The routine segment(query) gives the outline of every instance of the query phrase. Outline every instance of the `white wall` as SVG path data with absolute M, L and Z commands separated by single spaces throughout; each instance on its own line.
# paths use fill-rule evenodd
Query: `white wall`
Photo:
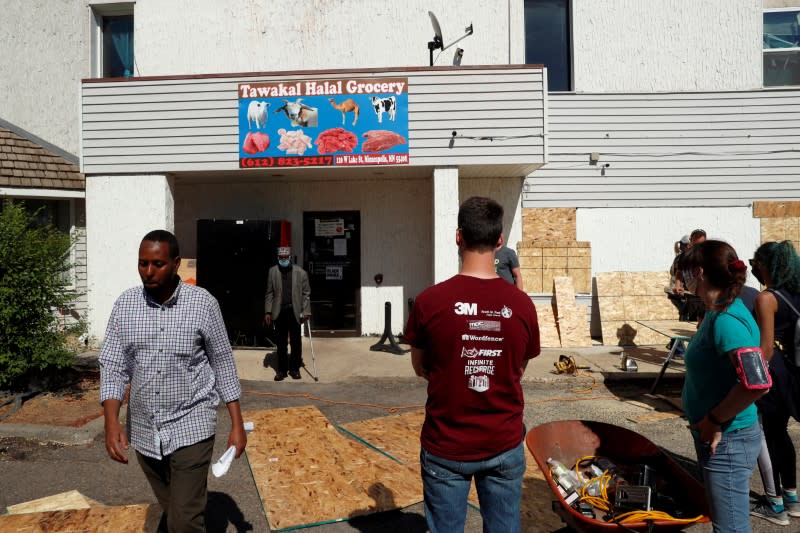
M 763 33 L 762 0 L 665 0 L 653 1 L 631 0 L 573 0 L 574 90 L 600 92 L 748 90 L 762 87 L 762 60 L 761 56 Z
M 391 300 L 393 329 L 399 319 L 403 324 L 407 314 L 406 299 L 414 297 L 432 283 L 432 226 L 431 179 L 288 180 L 220 180 L 213 183 L 194 181 L 187 178 L 177 182 L 175 200 L 176 234 L 182 246 L 182 256 L 196 258 L 196 220 L 210 218 L 233 219 L 285 219 L 292 223 L 292 242 L 298 253 L 298 263 L 302 264 L 303 211 L 359 210 L 361 218 L 361 305 L 363 334 L 383 333 L 384 323 L 384 303 Z M 383 274 L 382 290 L 375 290 L 374 276 L 377 272 Z
M 402 2 L 377 2 L 373 0 L 342 0 L 291 2 L 251 0 L 137 0 L 134 13 L 136 76 L 143 76 L 312 69 L 428 66 L 427 42 L 434 36 L 427 11 L 437 14 L 447 44 L 464 34 L 464 28 L 472 22 L 474 34 L 455 45 L 465 49 L 462 65 L 524 63 L 524 21 L 522 0 L 486 1 L 407 0 Z M 762 0 L 669 0 L 645 2 L 638 0 L 573 0 L 573 28 L 575 88 L 579 91 L 644 91 L 748 89 L 761 88 Z M 91 76 L 91 14 L 88 0 L 3 1 L 0 34 L 0 117 L 72 153 L 78 154 L 78 106 L 79 80 Z M 436 65 L 450 65 L 455 46 L 438 57 Z
M 86 181 L 87 262 L 89 319 L 89 335 L 98 340 L 102 339 L 114 302 L 123 290 L 141 284 L 137 269 L 138 251 L 142 237 L 151 230 L 160 229 L 174 231 L 172 180 L 162 175 L 144 175 L 140 176 L 87 176 Z
M 482 1 L 410 0 L 395 2 L 368 0 L 339 0 L 290 2 L 254 0 L 172 0 L 137 0 L 135 23 L 138 76 L 232 72 L 274 71 L 405 66 L 426 66 L 430 63 L 427 43 L 435 36 L 427 12 L 434 11 L 440 23 L 446 45 L 465 34 L 464 28 L 473 22 L 475 33 L 457 44 L 465 50 L 462 65 L 509 64 L 509 8 L 516 9 L 515 2 Z M 451 65 L 455 46 L 441 54 L 435 65 Z
M 577 231 L 577 241 L 591 241 L 592 251 L 592 272 L 627 271 L 668 271 L 674 257 L 673 247 L 675 242 L 695 229 L 704 229 L 709 239 L 721 239 L 731 244 L 743 260 L 749 259 L 760 244 L 760 221 L 752 216 L 752 209 L 748 207 L 688 208 L 675 207 L 671 208 L 579 208 L 576 215 Z M 754 278 L 749 274 L 748 285 L 759 286 Z
M 523 178 L 487 179 L 479 179 L 461 179 L 459 186 L 459 203 L 472 196 L 486 196 L 494 199 L 500 203 L 504 209 L 503 234 L 506 245 L 516 251 L 517 245 L 522 239 L 522 217 L 521 198 Z
M 90 75 L 90 15 L 85 1 L 63 0 L 28 0 L 20 1 L 4 0 L 0 4 L 0 117 L 9 122 L 74 155 L 78 155 L 78 111 L 80 79 Z

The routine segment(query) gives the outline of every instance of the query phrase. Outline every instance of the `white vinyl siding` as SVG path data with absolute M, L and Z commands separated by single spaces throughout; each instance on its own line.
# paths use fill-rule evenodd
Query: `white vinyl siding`
M 219 77 L 103 82 L 84 82 L 82 86 L 82 171 L 86 173 L 127 173 L 238 169 L 238 83 L 284 80 L 409 77 L 409 152 L 411 165 L 486 165 L 531 166 L 526 173 L 545 160 L 544 139 L 545 105 L 544 74 L 541 68 L 521 66 L 517 68 L 456 69 L 419 71 L 392 71 L 369 73 L 320 72 L 286 75 L 228 78 Z M 450 146 L 453 130 L 459 135 Z
M 733 92 L 629 94 L 550 94 L 548 102 L 548 163 L 525 178 L 522 207 L 746 206 L 756 199 L 800 199 L 800 90 L 766 90 Z M 597 166 L 589 164 L 592 152 L 600 153 Z

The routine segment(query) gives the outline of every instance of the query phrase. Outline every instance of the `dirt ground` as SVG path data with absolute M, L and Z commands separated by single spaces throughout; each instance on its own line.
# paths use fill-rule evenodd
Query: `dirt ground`
M 0 408 L 0 424 L 34 424 L 73 427 L 80 427 L 97 418 L 102 416 L 102 408 L 99 404 L 100 374 L 98 370 L 73 370 L 66 377 L 66 385 L 55 390 L 40 393 L 26 400 L 19 409 L 12 402 Z

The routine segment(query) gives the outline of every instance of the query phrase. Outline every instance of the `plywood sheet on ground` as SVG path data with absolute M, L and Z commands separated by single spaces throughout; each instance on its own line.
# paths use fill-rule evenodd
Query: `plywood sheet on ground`
M 574 288 L 572 278 L 567 276 L 557 276 L 553 278 L 554 288 L 554 297 L 557 316 L 556 321 L 561 347 L 588 347 L 592 345 L 589 330 L 589 323 L 587 319 L 587 308 L 576 304 Z
M 87 509 L 90 507 L 90 503 L 81 493 L 76 490 L 72 490 L 58 494 L 14 505 L 8 506 L 6 510 L 8 514 L 16 514 L 42 512 L 64 510 Z
M 375 418 L 352 423 L 341 426 L 343 430 L 370 446 L 384 453 L 406 465 L 413 467 L 419 476 L 420 435 L 424 419 L 424 411 L 419 411 L 400 415 Z M 478 504 L 477 492 L 473 482 L 468 498 L 470 502 L 477 506 Z
M 272 531 L 344 520 L 361 515 L 406 507 L 422 500 L 421 485 L 417 471 L 342 435 L 315 406 L 249 411 L 245 418 L 266 431 L 251 433 L 248 439 L 247 457 Z
M 359 439 L 380 450 L 419 469 L 419 436 L 425 415 L 419 411 L 396 416 L 381 417 L 343 425 L 342 428 Z M 551 503 L 554 496 L 526 445 L 525 448 L 527 468 L 523 478 L 523 485 L 521 503 L 521 513 L 522 531 L 554 531 L 564 526 L 552 510 Z M 468 500 L 474 504 L 478 503 L 476 490 L 473 483 Z
M 6 515 L 0 516 L 0 531 L 34 533 L 68 532 L 73 533 L 141 533 L 145 531 L 155 531 L 161 516 L 161 508 L 156 504 L 103 507 L 93 507 L 85 509 Z
M 664 336 L 637 323 L 636 320 L 677 320 L 678 312 L 665 293 L 664 288 L 669 282 L 669 272 L 598 272 L 595 277 L 597 288 L 597 297 L 604 345 L 634 345 L 663 344 Z
M 560 340 L 554 317 L 552 306 L 547 304 L 535 305 L 540 333 L 540 345 L 543 347 L 561 347 Z

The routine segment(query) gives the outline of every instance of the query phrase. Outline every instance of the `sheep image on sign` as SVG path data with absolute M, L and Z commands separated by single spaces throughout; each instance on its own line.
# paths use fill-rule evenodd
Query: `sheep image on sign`
M 253 125 L 255 125 L 255 129 L 260 129 L 266 126 L 268 118 L 268 114 L 267 114 L 270 103 L 262 101 L 254 100 L 249 103 L 247 113 L 248 128 L 253 130 Z
M 353 78 L 351 79 L 283 81 L 244 83 L 238 84 L 239 168 L 251 168 L 380 165 L 405 165 L 409 164 L 408 119 L 408 78 Z

